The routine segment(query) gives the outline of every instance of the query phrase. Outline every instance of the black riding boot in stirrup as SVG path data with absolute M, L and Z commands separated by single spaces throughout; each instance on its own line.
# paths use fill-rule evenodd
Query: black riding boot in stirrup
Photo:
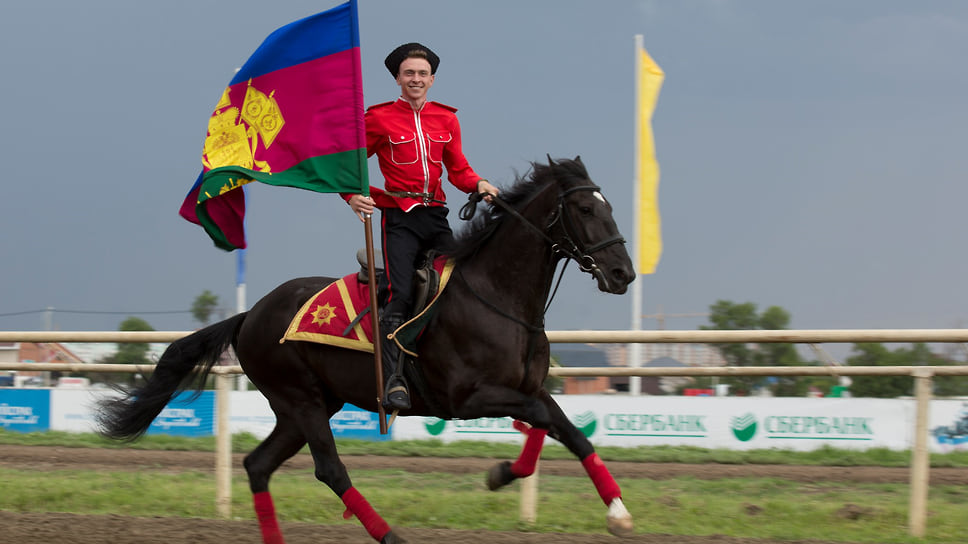
M 382 338 L 382 360 L 384 374 L 386 380 L 383 405 L 387 410 L 408 410 L 411 406 L 407 385 L 403 375 L 403 354 L 394 340 L 386 338 L 406 321 L 402 315 L 395 314 L 386 316 L 380 322 L 380 331 Z

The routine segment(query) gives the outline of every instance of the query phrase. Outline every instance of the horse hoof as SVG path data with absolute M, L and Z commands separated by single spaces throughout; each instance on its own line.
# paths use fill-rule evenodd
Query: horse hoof
M 607 529 L 610 534 L 619 537 L 628 537 L 634 534 L 634 526 L 631 517 L 625 518 L 607 518 Z
M 632 518 L 621 499 L 616 497 L 611 503 L 608 510 L 607 519 L 607 528 L 608 532 L 617 537 L 626 537 L 631 536 L 634 532 L 634 528 Z
M 487 475 L 487 485 L 489 490 L 494 491 L 512 482 L 515 478 L 511 471 L 511 461 L 504 461 L 493 466 L 489 471 Z
M 380 541 L 381 544 L 406 544 L 406 540 L 398 536 L 391 530 L 391 531 L 386 534 Z

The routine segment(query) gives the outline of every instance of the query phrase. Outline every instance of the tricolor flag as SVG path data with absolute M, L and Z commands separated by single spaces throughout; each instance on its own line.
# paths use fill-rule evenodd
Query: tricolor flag
M 637 168 L 636 175 L 638 179 L 637 188 L 636 216 L 637 228 L 637 268 L 639 274 L 649 274 L 654 273 L 662 252 L 661 224 L 658 203 L 659 168 L 655 155 L 655 148 L 651 123 L 653 113 L 664 78 L 664 72 L 653 60 L 642 45 L 640 36 L 636 36 L 636 69 L 637 75 L 636 88 L 636 102 Z
M 245 198 L 242 186 L 253 181 L 320 192 L 348 192 L 369 194 L 367 167 L 357 1 L 351 0 L 330 10 L 293 22 L 273 32 L 249 58 L 223 92 L 210 118 L 202 156 L 202 171 L 182 205 L 180 213 L 184 218 L 203 226 L 218 248 L 229 250 L 246 247 L 244 228 Z

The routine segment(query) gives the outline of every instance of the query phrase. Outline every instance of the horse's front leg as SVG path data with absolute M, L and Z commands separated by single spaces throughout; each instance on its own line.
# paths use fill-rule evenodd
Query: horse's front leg
M 510 483 L 516 479 L 530 476 L 534 473 L 548 430 L 531 426 L 519 420 L 514 420 L 513 427 L 525 435 L 525 443 L 516 462 L 504 461 L 495 465 L 489 470 L 487 478 L 487 485 L 490 490 L 496 490 Z
M 546 430 L 533 423 L 531 429 L 516 422 L 515 426 L 528 436 L 519 458 L 513 463 L 505 461 L 493 467 L 489 472 L 487 481 L 489 489 L 496 490 L 518 478 L 527 476 L 533 473 L 546 434 L 558 440 L 580 459 L 582 464 L 595 486 L 602 500 L 608 508 L 607 525 L 608 531 L 617 536 L 627 536 L 633 533 L 633 524 L 632 519 L 622 500 L 620 488 L 586 437 L 568 419 L 557 403 L 546 390 L 542 390 L 538 398 L 546 409 L 551 419 L 550 425 Z

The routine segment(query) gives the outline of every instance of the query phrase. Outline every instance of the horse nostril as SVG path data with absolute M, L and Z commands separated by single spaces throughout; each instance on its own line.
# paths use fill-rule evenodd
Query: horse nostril
M 618 282 L 622 285 L 626 285 L 633 281 L 635 277 L 630 274 L 623 268 L 617 268 L 612 270 L 612 277 Z

